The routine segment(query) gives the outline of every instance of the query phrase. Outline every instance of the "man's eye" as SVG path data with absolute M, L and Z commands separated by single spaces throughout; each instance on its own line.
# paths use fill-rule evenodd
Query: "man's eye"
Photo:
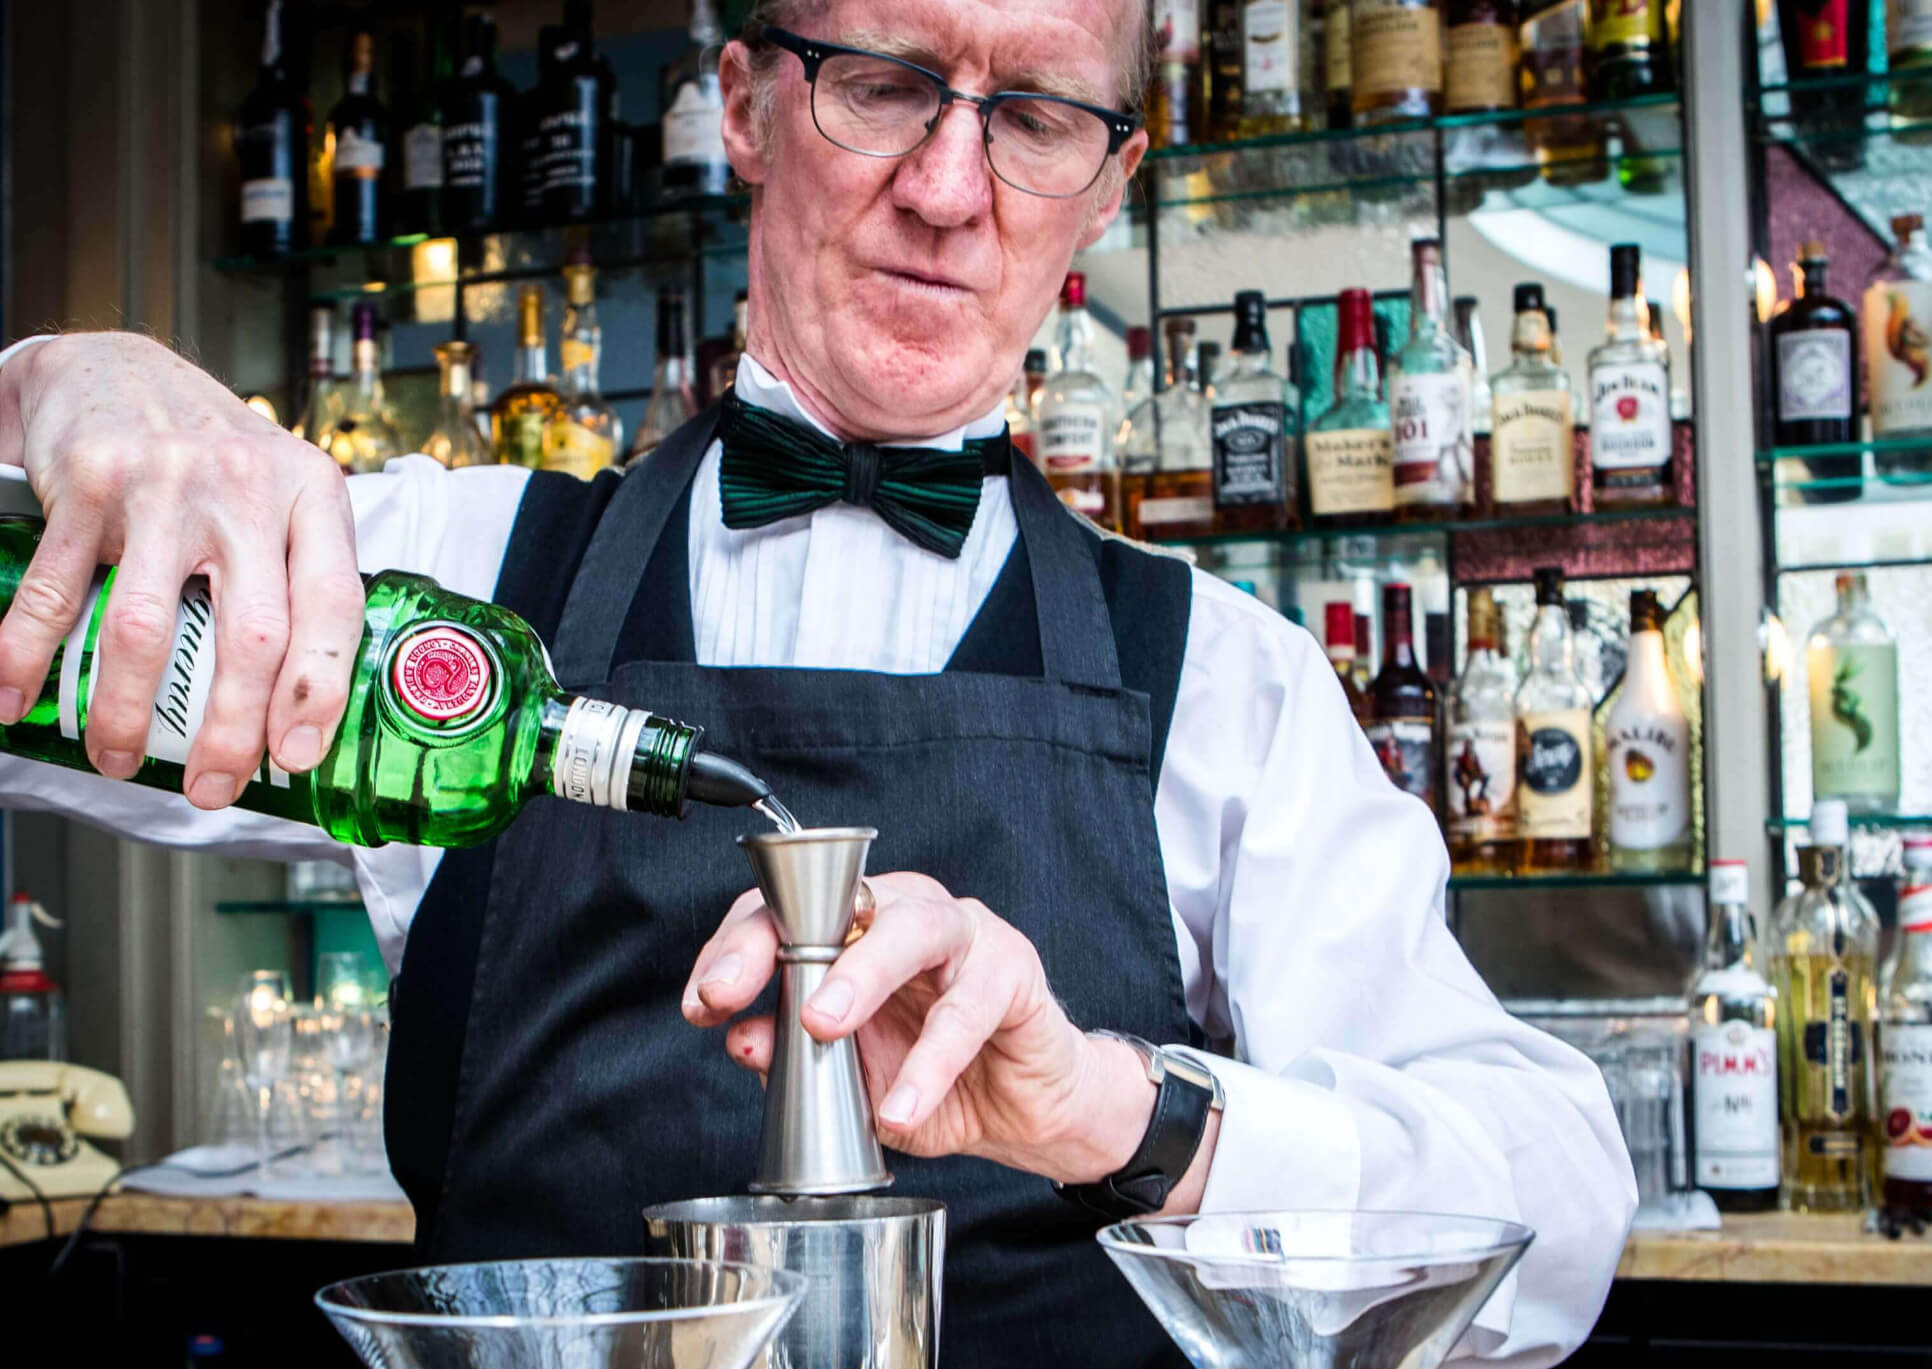
M 878 110 L 894 110 L 906 108 L 922 103 L 928 97 L 919 87 L 906 81 L 889 79 L 875 80 L 857 79 L 841 83 L 840 96 L 857 107 Z

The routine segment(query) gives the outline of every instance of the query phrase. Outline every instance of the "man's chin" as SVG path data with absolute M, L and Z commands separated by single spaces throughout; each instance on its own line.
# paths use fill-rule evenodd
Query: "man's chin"
M 856 411 L 849 416 L 864 426 L 907 438 L 928 438 L 979 419 L 997 402 L 998 393 L 987 394 L 987 370 L 964 362 L 943 348 L 923 341 L 886 351 L 868 349 L 871 354 L 853 356 L 840 368 L 848 405 Z

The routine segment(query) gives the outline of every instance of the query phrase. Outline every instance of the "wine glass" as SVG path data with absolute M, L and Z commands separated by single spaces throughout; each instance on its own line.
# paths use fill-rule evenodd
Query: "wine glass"
M 339 1172 L 346 1172 L 352 1125 L 348 1103 L 350 1075 L 365 1065 L 372 1056 L 376 1037 L 376 1025 L 372 1011 L 366 1006 L 324 1004 L 318 1011 L 324 1057 L 333 1073 L 335 1106 L 334 1148 Z
M 287 973 L 275 970 L 255 970 L 244 978 L 234 1006 L 235 1037 L 244 1081 L 256 1098 L 259 1177 L 264 1182 L 270 1173 L 269 1120 L 275 1086 L 289 1073 L 294 1045 L 294 1030 L 290 1007 L 291 995 Z
M 363 956 L 353 951 L 324 953 L 317 957 L 316 993 L 317 1005 L 343 1007 L 355 1006 L 366 1008 L 372 1005 L 375 995 L 372 991 Z

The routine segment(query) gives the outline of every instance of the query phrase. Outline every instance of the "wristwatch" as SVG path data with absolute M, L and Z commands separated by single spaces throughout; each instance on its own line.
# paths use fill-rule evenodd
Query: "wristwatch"
M 1121 1169 L 1097 1182 L 1074 1185 L 1054 1184 L 1061 1196 L 1112 1221 L 1159 1211 L 1194 1160 L 1211 1113 L 1223 1110 L 1225 1097 L 1216 1075 L 1180 1052 L 1156 1047 L 1141 1038 L 1102 1029 L 1093 1035 L 1121 1041 L 1135 1049 L 1146 1062 L 1147 1078 L 1158 1090 L 1152 1118 L 1136 1150 Z

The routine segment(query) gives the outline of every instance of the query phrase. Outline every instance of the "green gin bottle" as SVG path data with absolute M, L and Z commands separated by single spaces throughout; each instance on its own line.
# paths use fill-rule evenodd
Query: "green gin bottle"
M 1842 573 L 1836 579 L 1837 611 L 1814 626 L 1807 639 L 1806 662 L 1809 691 L 1813 797 L 1842 800 L 1854 814 L 1896 812 L 1901 789 L 1898 654 L 1896 638 L 1872 609 L 1866 579 L 1862 573 Z
M 339 840 L 367 847 L 396 842 L 442 847 L 477 845 L 502 831 L 530 799 L 546 794 L 618 810 L 679 817 L 689 799 L 730 806 L 770 802 L 769 788 L 739 764 L 699 748 L 701 729 L 638 709 L 565 693 L 557 684 L 544 645 L 525 622 L 504 608 L 451 593 L 425 577 L 387 570 L 366 579 L 365 626 L 345 713 L 334 744 L 313 773 L 292 776 L 266 761 L 236 799 L 242 808 L 321 827 Z M 96 679 L 98 636 L 117 572 L 103 567 L 76 624 L 56 653 L 38 701 L 16 725 L 0 728 L 0 750 L 77 770 L 91 770 L 82 739 Z M 154 706 L 138 783 L 180 793 L 185 760 L 201 723 L 214 673 L 213 610 L 207 585 L 190 580 L 179 607 L 170 662 Z M 0 611 L 9 605 L 43 531 L 38 518 L 0 517 Z

